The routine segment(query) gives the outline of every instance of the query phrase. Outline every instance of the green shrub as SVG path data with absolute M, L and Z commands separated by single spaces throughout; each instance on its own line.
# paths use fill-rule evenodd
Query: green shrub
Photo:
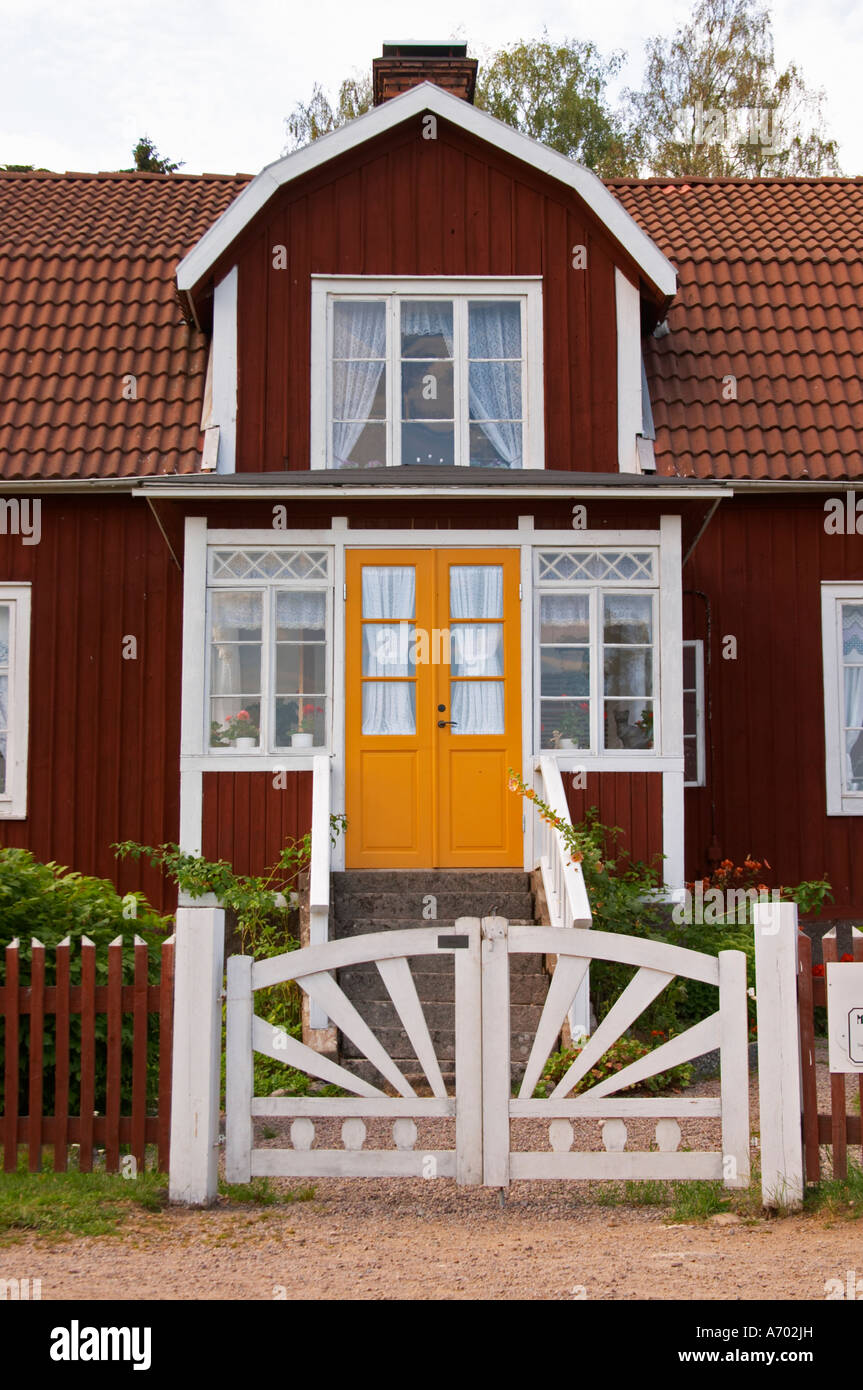
M 653 1051 L 652 1046 L 633 1037 L 624 1036 L 618 1039 L 576 1085 L 570 1094 L 574 1096 L 580 1094 Z M 684 1063 L 652 1076 L 634 1086 L 623 1088 L 618 1094 L 646 1092 L 650 1094 L 662 1094 L 689 1086 L 693 1070 L 690 1064 Z M 558 1051 L 549 1057 L 534 1092 L 536 1098 L 547 1098 L 583 1050 L 582 1046 Z M 654 1045 L 659 1045 L 666 1040 L 663 1036 L 654 1040 Z
M 134 935 L 142 937 L 148 946 L 150 984 L 159 981 L 161 944 L 172 928 L 171 918 L 161 918 L 140 894 L 120 896 L 110 882 L 71 871 L 54 863 L 41 864 L 25 849 L 1 849 L 0 854 L 0 950 L 18 938 L 22 985 L 28 984 L 34 937 L 45 946 L 46 985 L 55 984 L 55 947 L 66 937 L 70 937 L 70 978 L 73 985 L 81 984 L 81 938 L 86 935 L 96 946 L 96 985 L 107 984 L 108 963 L 107 946 L 118 937 L 122 940 L 125 982 L 130 982 Z M 46 1014 L 43 1033 L 44 1085 L 43 1111 L 50 1114 L 54 1106 L 53 1071 L 56 1054 L 56 1022 L 53 1014 Z M 95 1107 L 101 1110 L 105 1106 L 107 1019 L 103 1013 L 95 1016 Z M 70 1015 L 70 1113 L 79 1113 L 81 1023 L 79 1015 Z M 122 1104 L 127 1114 L 131 1103 L 133 1022 L 129 1014 L 123 1016 L 121 1084 Z M 29 1016 L 19 1021 L 19 1113 L 26 1113 L 29 1066 Z M 156 1100 L 158 1080 L 158 1037 L 148 1037 L 148 1104 Z M 6 1036 L 0 1032 L 0 1053 L 5 1054 Z M 3 1078 L 0 1074 L 0 1098 L 3 1098 Z

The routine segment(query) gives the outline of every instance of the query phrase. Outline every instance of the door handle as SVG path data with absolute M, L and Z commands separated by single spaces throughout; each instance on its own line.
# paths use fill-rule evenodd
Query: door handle
M 457 721 L 450 720 L 448 721 L 440 720 L 436 723 L 438 728 L 444 728 L 449 725 L 454 726 L 456 725 Z

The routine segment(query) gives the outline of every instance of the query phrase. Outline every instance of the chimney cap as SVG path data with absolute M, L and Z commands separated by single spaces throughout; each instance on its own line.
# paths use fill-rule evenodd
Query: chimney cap
M 403 57 L 416 59 L 427 58 L 465 58 L 467 54 L 467 43 L 447 40 L 436 41 L 420 40 L 389 40 L 382 44 L 382 57 Z

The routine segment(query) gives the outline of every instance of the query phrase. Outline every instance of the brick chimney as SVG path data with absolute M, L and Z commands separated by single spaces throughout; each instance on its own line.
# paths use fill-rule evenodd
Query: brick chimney
M 467 57 L 467 44 L 462 42 L 393 41 L 383 43 L 381 57 L 373 60 L 373 93 L 375 106 L 425 81 L 431 82 L 473 104 L 478 61 Z

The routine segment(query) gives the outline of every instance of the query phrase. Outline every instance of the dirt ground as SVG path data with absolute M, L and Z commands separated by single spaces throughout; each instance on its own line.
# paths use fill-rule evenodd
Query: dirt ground
M 0 1249 L 0 1277 L 26 1273 L 42 1279 L 42 1299 L 108 1300 L 437 1299 L 645 1300 L 688 1299 L 824 1300 L 827 1280 L 863 1277 L 863 1221 L 826 1214 L 786 1217 L 727 1213 L 696 1223 L 675 1223 L 668 1206 L 606 1205 L 609 1191 L 604 1183 L 514 1182 L 502 1208 L 497 1190 L 458 1187 L 450 1179 L 317 1179 L 314 1199 L 276 1207 L 230 1205 L 225 1199 L 209 1210 L 170 1209 L 133 1216 L 118 1234 L 96 1237 L 24 1238 Z M 683 1142 L 694 1148 L 715 1148 L 719 1142 L 718 1121 L 685 1124 Z M 577 1138 L 576 1147 L 601 1148 L 597 1122 Z M 753 1135 L 758 1133 L 757 1085 L 753 1075 L 750 1108 Z M 631 1126 L 631 1148 L 646 1147 L 649 1136 Z M 718 1083 L 707 1081 L 688 1094 L 714 1094 Z M 430 1132 L 419 1137 L 423 1147 L 444 1138 Z M 370 1121 L 368 1148 L 381 1141 Z M 297 1189 L 303 1184 L 278 1180 L 272 1186 Z M 264 1143 L 284 1143 L 281 1133 Z

